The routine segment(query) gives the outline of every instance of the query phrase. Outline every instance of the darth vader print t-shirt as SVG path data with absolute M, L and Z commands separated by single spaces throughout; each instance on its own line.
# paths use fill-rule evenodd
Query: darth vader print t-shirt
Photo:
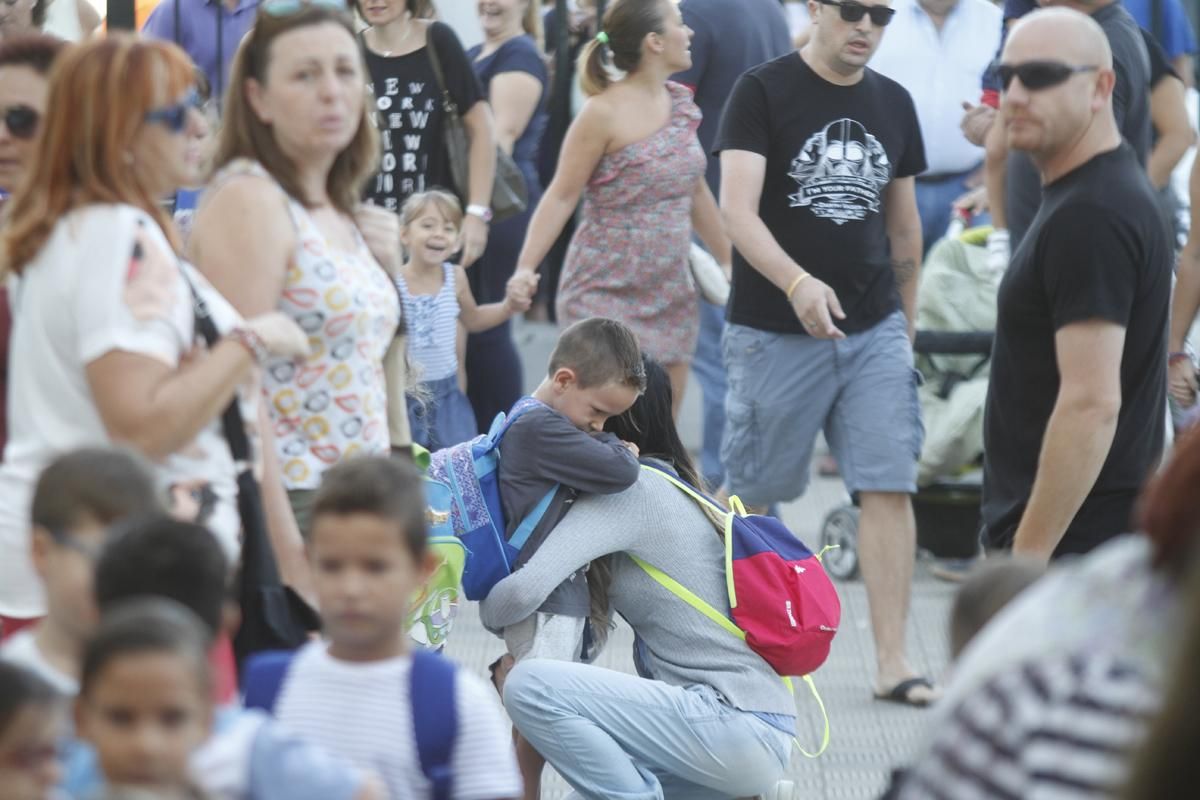
M 847 333 L 868 330 L 901 306 L 890 260 L 886 224 L 886 189 L 894 179 L 918 175 L 926 166 L 923 142 L 911 97 L 901 85 L 867 68 L 861 81 L 851 86 L 835 85 L 818 76 L 796 51 L 747 71 L 738 81 L 724 110 L 714 152 L 743 149 L 768 159 L 758 214 L 781 246 L 803 268 L 832 287 L 848 317 L 837 325 Z M 783 293 L 734 250 L 732 290 L 727 313 L 731 323 L 787 334 L 805 332 Z

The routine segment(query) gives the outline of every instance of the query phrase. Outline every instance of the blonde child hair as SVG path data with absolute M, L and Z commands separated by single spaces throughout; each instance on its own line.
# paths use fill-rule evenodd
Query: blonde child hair
M 461 228 L 464 213 L 461 205 L 457 197 L 451 193 L 440 189 L 434 189 L 413 194 L 406 200 L 401 209 L 401 224 L 406 227 L 413 223 L 430 204 L 434 205 L 441 214 L 457 228 Z

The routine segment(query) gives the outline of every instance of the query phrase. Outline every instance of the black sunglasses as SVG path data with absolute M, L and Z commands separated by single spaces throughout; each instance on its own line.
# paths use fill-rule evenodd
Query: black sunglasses
M 841 19 L 847 22 L 855 23 L 863 19 L 864 15 L 869 15 L 872 23 L 878 27 L 884 27 L 889 24 L 895 13 L 895 9 L 884 6 L 868 6 L 852 0 L 819 0 L 820 4 L 838 7 Z
M 1050 88 L 1061 84 L 1077 73 L 1096 71 L 1098 66 L 1074 66 L 1062 62 L 1046 60 L 1034 60 L 1014 65 L 1008 64 L 998 64 L 997 71 L 1003 89 L 1007 91 L 1014 77 L 1019 78 L 1022 84 L 1027 90 L 1034 91 Z
M 3 108 L 2 117 L 4 124 L 10 135 L 17 139 L 27 140 L 35 137 L 40 119 L 39 112 L 27 105 L 20 104 Z
M 156 109 L 152 109 L 145 114 L 144 121 L 151 123 L 160 123 L 173 133 L 179 133 L 186 127 L 188 111 L 195 109 L 199 111 L 203 109 L 204 102 L 198 92 L 193 88 L 187 94 L 182 101 L 174 104 Z

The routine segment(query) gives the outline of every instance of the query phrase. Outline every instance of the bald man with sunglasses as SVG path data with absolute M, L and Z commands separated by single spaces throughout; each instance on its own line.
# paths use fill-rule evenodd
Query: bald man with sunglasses
M 1154 191 L 1133 149 L 1123 140 L 1113 112 L 1114 62 L 1106 34 L 1092 18 L 1068 8 L 1040 10 L 1022 19 L 1012 31 L 998 67 L 1002 86 L 1000 118 L 1010 149 L 1027 153 L 1039 170 L 1044 195 L 1039 209 L 1015 254 L 999 290 L 997 327 L 985 422 L 985 473 L 982 511 L 984 545 L 1040 559 L 1087 552 L 1128 529 L 1139 487 L 1159 463 L 1165 430 L 1166 342 L 1173 247 L 1156 205 Z

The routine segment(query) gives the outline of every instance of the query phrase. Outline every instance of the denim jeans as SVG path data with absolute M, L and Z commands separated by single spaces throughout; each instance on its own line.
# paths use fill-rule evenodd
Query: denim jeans
M 967 191 L 966 181 L 971 172 L 969 171 L 957 176 L 934 182 L 916 181 L 915 192 L 922 227 L 923 247 L 926 253 L 945 233 L 949 225 L 953 203 Z
M 790 757 L 791 737 L 750 714 L 724 704 L 709 686 L 678 687 L 590 665 L 532 658 L 517 665 L 505 680 L 504 703 L 516 727 L 576 791 L 570 797 L 591 800 L 726 800 L 765 793 L 783 776 Z
M 721 343 L 724 326 L 724 308 L 701 300 L 700 305 L 700 333 L 691 368 L 701 388 L 703 414 L 702 433 L 703 437 L 700 464 L 702 475 L 711 488 L 721 486 L 725 477 L 720 455 L 720 448 L 725 425 L 725 400 L 727 389 L 727 378 L 723 360 Z

